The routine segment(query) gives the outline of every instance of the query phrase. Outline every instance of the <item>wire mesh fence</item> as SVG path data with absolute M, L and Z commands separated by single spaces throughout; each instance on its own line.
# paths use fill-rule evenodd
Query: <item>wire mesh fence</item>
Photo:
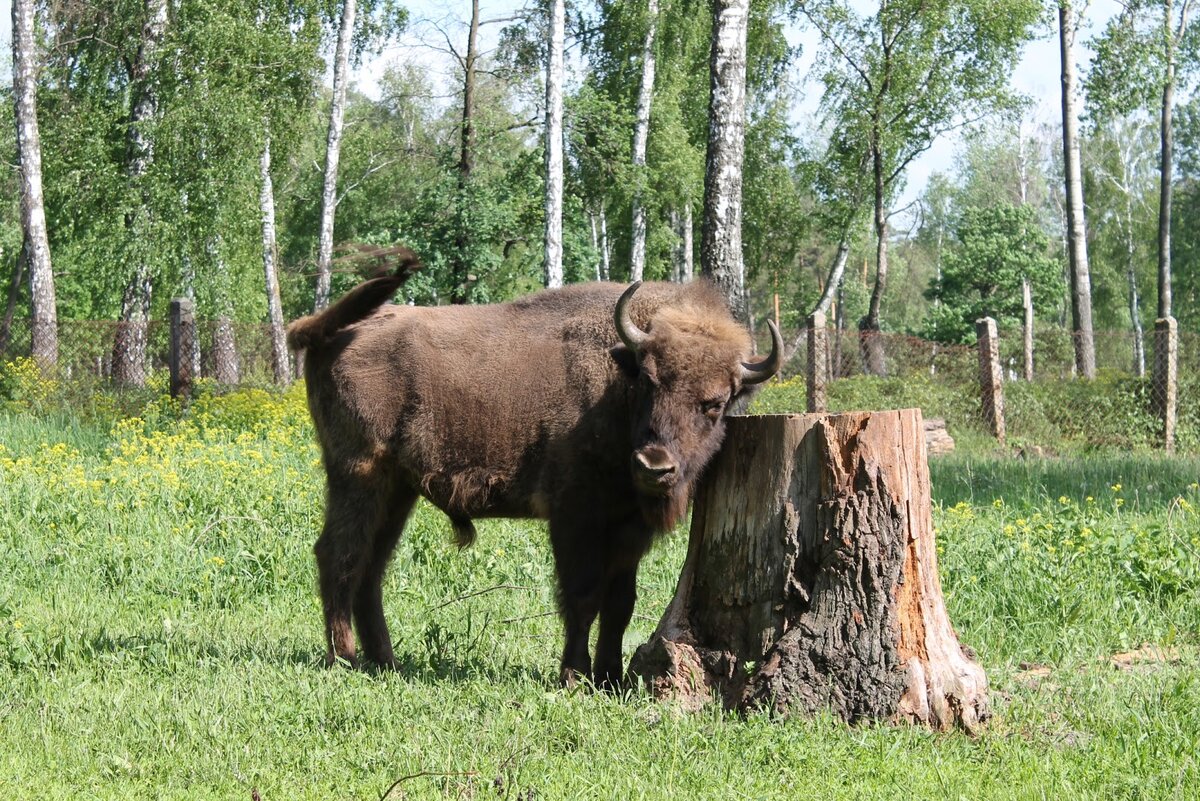
M 237 376 L 230 384 L 267 385 L 274 381 L 272 326 L 264 324 L 196 320 L 193 350 L 196 368 L 193 375 L 214 378 L 219 374 Z M 63 380 L 110 382 L 122 373 L 120 364 L 114 365 L 114 354 L 129 350 L 116 348 L 117 340 L 124 324 L 111 321 L 60 320 L 58 326 L 58 376 Z M 124 373 L 147 375 L 169 369 L 170 347 L 170 326 L 166 320 L 151 320 L 144 325 L 144 355 L 138 358 L 139 364 Z M 31 332 L 28 319 L 17 319 L 12 322 L 7 340 L 0 340 L 0 361 L 30 356 Z
M 1133 331 L 1107 331 L 1094 334 L 1096 379 L 1079 381 L 1071 333 L 1047 328 L 1036 332 L 1032 340 L 1033 381 L 1024 381 L 1026 345 L 1021 330 L 1001 330 L 997 340 L 1009 444 L 1019 447 L 1035 446 L 1051 451 L 1069 448 L 1162 448 L 1167 375 L 1155 369 L 1156 331 L 1144 332 L 1139 356 L 1137 336 Z M 927 417 L 944 417 L 952 431 L 989 434 L 988 417 L 982 401 L 979 349 L 973 346 L 938 343 L 906 335 L 827 328 L 822 370 L 828 411 L 919 406 Z M 275 383 L 272 331 L 270 325 L 196 320 L 189 375 L 231 386 L 264 386 Z M 118 387 L 123 372 L 114 369 L 114 350 L 122 330 L 118 322 L 61 320 L 58 327 L 60 380 Z M 1174 391 L 1175 446 L 1181 452 L 1200 453 L 1200 333 L 1179 331 Z M 780 383 L 761 395 L 760 410 L 804 412 L 807 402 L 805 379 L 810 370 L 805 328 L 783 331 L 787 352 Z M 167 321 L 153 320 L 144 326 L 145 348 L 138 365 L 143 376 L 170 369 L 171 335 Z M 29 320 L 16 319 L 0 335 L 0 363 L 31 354 Z M 756 333 L 760 353 L 770 348 L 769 331 L 762 325 Z M 868 364 L 883 367 L 868 376 Z
M 1164 447 L 1165 399 L 1173 397 L 1174 449 L 1190 453 L 1200 452 L 1200 336 L 1193 332 L 1178 332 L 1177 367 L 1168 384 L 1168 373 L 1155 367 L 1156 337 L 1153 328 L 1144 332 L 1140 348 L 1132 331 L 1107 331 L 1094 333 L 1095 379 L 1079 380 L 1074 341 L 1069 331 L 1039 330 L 1032 339 L 1032 380 L 1025 380 L 1026 346 L 1022 330 L 999 331 L 997 346 L 1007 440 L 1013 447 L 1051 452 L 1084 448 L 1153 449 Z M 904 335 L 825 328 L 825 409 L 830 412 L 908 406 L 922 407 L 926 417 L 944 417 L 952 430 L 991 436 L 995 429 L 984 399 L 985 375 L 977 346 L 947 345 Z M 758 407 L 762 412 L 805 411 L 807 399 L 806 379 L 810 369 L 805 329 L 794 329 L 783 334 L 789 349 L 779 389 L 762 397 Z M 757 334 L 760 352 L 769 347 L 765 329 Z M 873 361 L 884 368 L 868 375 L 867 366 Z

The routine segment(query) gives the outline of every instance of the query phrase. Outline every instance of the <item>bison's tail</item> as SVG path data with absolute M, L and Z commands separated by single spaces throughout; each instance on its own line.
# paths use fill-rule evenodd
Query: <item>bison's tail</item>
M 298 319 L 289 326 L 287 334 L 288 346 L 294 350 L 308 349 L 322 344 L 330 339 L 340 330 L 366 317 L 388 300 L 401 285 L 422 266 L 417 256 L 410 250 L 403 248 L 397 252 L 399 264 L 393 272 L 361 283 L 329 307 L 317 313 Z

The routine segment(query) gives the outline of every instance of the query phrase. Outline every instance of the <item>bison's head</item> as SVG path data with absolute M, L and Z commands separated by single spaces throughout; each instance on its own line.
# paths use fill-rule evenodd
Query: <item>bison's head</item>
M 637 381 L 631 471 L 642 511 L 648 523 L 658 529 L 670 528 L 684 515 L 695 479 L 720 446 L 724 431 L 723 416 L 733 400 L 746 388 L 771 378 L 782 364 L 784 346 L 777 328 L 769 322 L 773 343 L 771 355 L 759 362 L 745 362 L 751 350 L 750 337 L 720 304 L 660 308 L 647 331 L 641 330 L 631 319 L 627 305 L 641 283 L 630 285 L 616 304 L 614 317 L 617 331 L 626 348 L 615 354 L 623 369 Z

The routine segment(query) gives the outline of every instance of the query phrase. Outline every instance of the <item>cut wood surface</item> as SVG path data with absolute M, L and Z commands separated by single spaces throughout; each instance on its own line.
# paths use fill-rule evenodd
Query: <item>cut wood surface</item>
M 657 694 L 696 708 L 715 695 L 731 708 L 769 707 L 782 714 L 810 714 L 826 708 L 847 720 L 915 721 L 941 729 L 960 726 L 972 732 L 988 715 L 986 678 L 970 650 L 961 646 L 947 616 L 939 581 L 931 512 L 924 426 L 919 409 L 900 411 L 731 417 L 725 443 L 697 490 L 688 554 L 675 595 L 651 640 L 636 651 L 631 668 Z

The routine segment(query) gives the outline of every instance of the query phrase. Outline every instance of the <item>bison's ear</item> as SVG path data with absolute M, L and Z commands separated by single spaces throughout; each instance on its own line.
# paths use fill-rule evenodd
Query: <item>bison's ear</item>
M 632 379 L 636 379 L 640 372 L 640 367 L 636 353 L 623 345 L 619 345 L 608 350 L 611 356 L 623 374 Z

